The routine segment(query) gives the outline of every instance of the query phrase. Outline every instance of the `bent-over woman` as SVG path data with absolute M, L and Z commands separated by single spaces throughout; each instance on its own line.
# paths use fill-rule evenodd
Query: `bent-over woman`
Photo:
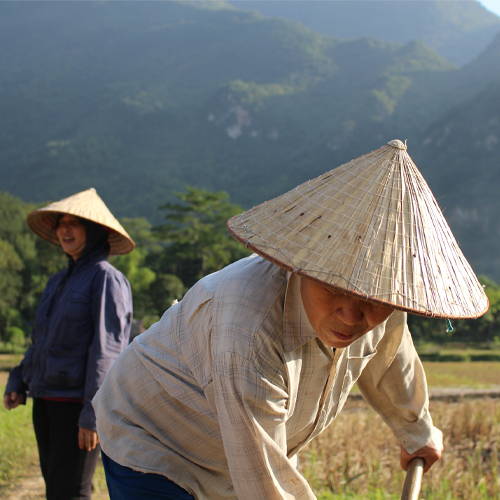
M 458 246 L 430 190 L 401 141 L 395 140 L 228 220 L 229 231 L 255 253 L 201 279 L 148 330 L 135 338 L 111 369 L 93 400 L 111 500 L 316 500 L 316 495 L 297 465 L 300 452 L 338 417 L 355 382 L 369 403 L 385 420 L 400 444 L 401 465 L 405 470 L 412 458 L 423 458 L 426 471 L 442 456 L 442 436 L 431 418 L 425 374 L 407 326 L 407 312 L 441 318 L 478 317 L 488 309 L 488 299 Z

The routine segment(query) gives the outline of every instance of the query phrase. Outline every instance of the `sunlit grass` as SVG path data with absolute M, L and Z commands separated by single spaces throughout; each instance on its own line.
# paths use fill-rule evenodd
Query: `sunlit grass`
M 26 406 L 22 406 L 13 411 L 8 411 L 2 406 L 0 410 L 0 488 L 7 486 L 12 484 L 13 479 L 22 474 L 26 469 L 38 465 L 38 460 L 34 434 L 31 422 L 31 409 L 32 405 L 31 399 Z
M 22 355 L 16 354 L 0 354 L 0 371 L 7 371 L 18 364 L 22 358 Z M 4 384 L 3 380 L 1 384 Z
M 500 385 L 500 362 L 424 362 L 424 366 L 429 386 L 434 387 L 458 387 L 481 388 L 486 388 Z

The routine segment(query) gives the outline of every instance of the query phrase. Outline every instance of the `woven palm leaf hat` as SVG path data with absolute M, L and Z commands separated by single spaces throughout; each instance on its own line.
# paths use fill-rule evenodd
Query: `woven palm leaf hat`
M 29 226 L 36 234 L 54 244 L 59 245 L 55 230 L 57 219 L 61 214 L 68 214 L 82 218 L 104 226 L 109 232 L 108 240 L 110 247 L 110 255 L 126 254 L 134 249 L 135 243 L 119 222 L 113 215 L 98 194 L 94 188 L 90 188 L 31 212 L 27 215 L 27 222 Z
M 399 140 L 392 140 L 380 148 L 353 160 L 300 185 L 290 191 L 230 219 L 227 225 L 232 235 L 257 253 L 287 269 L 322 282 L 355 295 L 424 316 L 447 318 L 472 318 L 481 316 L 488 310 L 488 300 L 483 289 L 459 247 L 431 191 L 409 155 L 405 144 Z

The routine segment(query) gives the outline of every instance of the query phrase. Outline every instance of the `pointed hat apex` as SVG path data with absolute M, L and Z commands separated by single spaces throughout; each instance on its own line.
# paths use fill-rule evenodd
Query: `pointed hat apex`
M 483 289 L 459 247 L 430 189 L 407 152 L 406 144 L 399 140 L 392 140 L 380 148 L 353 160 L 300 185 L 290 191 L 230 219 L 227 224 L 230 232 L 247 246 L 268 259 L 288 269 L 356 295 L 421 315 L 448 318 L 473 318 L 484 314 L 488 307 L 488 301 Z

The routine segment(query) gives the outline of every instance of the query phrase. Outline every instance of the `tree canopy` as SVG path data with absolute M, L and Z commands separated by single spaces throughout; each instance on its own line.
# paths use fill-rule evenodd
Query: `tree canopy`
M 132 287 L 134 300 L 134 317 L 146 327 L 158 319 L 174 300 L 180 300 L 187 289 L 202 277 L 248 254 L 247 249 L 227 234 L 226 220 L 242 209 L 231 202 L 227 193 L 210 191 L 188 186 L 185 191 L 177 193 L 175 202 L 168 202 L 159 208 L 164 221 L 155 226 L 143 218 L 129 218 L 120 220 L 137 243 L 137 248 L 131 253 L 109 259 L 128 277 Z M 8 194 L 0 193 L 0 342 L 8 344 L 28 336 L 39 297 L 49 277 L 66 265 L 66 257 L 59 249 L 34 235 L 25 222 L 27 213 L 35 207 Z M 491 307 L 485 315 L 477 320 L 453 321 L 454 333 L 450 334 L 446 321 L 409 315 L 410 330 L 416 342 L 448 343 L 452 342 L 483 343 L 500 341 L 500 285 L 488 277 L 481 276 Z

